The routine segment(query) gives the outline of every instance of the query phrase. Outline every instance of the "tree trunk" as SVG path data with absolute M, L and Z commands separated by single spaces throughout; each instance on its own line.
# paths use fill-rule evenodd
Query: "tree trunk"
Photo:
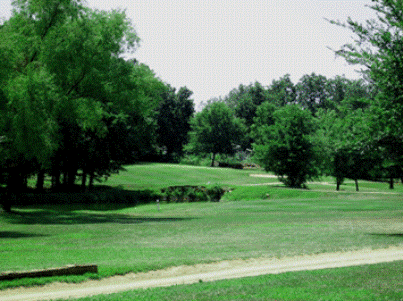
M 90 174 L 89 185 L 89 189 L 92 189 L 93 187 L 94 180 L 95 176 L 94 177 L 94 172 L 91 172 Z
M 42 170 L 38 172 L 37 177 L 36 190 L 41 191 L 44 189 L 44 184 L 45 172 L 46 171 Z
M 55 190 L 59 189 L 61 182 L 60 183 L 61 178 L 61 174 L 60 170 L 55 170 L 52 174 L 52 189 L 57 189 Z
M 336 182 L 337 186 L 336 187 L 336 191 L 339 191 L 340 189 L 340 182 L 338 179 Z
M 82 175 L 82 180 L 81 187 L 84 192 L 86 188 L 86 186 L 87 174 L 88 173 L 83 170 Z
M 358 179 L 355 179 L 355 184 L 357 193 L 359 190 L 358 183 Z
M 389 189 L 394 189 L 394 179 L 395 178 L 391 177 L 389 183 Z
M 11 207 L 14 205 L 15 200 L 14 196 L 16 195 L 13 193 L 11 193 L 9 188 L 6 188 L 6 192 L 2 195 L 2 200 L 1 205 L 4 211 L 8 213 L 12 213 Z
M 215 159 L 216 154 L 213 152 L 212 155 L 211 167 L 214 167 Z
M 74 167 L 70 169 L 69 169 L 68 173 L 67 182 L 68 188 L 71 189 L 74 187 L 76 177 L 77 173 L 77 169 Z

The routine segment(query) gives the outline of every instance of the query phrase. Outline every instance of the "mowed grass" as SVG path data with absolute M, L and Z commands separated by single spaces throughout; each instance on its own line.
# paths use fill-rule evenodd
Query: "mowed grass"
M 226 168 L 217 168 L 171 164 L 146 163 L 137 165 L 125 166 L 126 171 L 122 171 L 118 175 L 114 175 L 108 179 L 107 184 L 113 186 L 118 186 L 127 189 L 151 189 L 162 188 L 170 186 L 185 185 L 194 185 L 207 186 L 214 185 L 233 186 L 249 184 L 274 183 L 279 181 L 275 178 L 271 178 L 251 177 L 250 174 L 261 174 L 265 172 L 261 170 L 238 170 Z
M 155 288 L 125 292 L 108 295 L 103 295 L 79 299 L 76 301 L 82 301 L 153 300 L 163 301 L 167 300 L 198 300 L 202 301 L 219 300 L 248 300 L 291 301 L 299 300 L 310 301 L 325 300 L 329 301 L 352 300 L 370 301 L 403 300 L 403 275 L 401 268 L 403 262 L 397 262 L 332 269 L 283 273 L 278 275 L 269 275 L 211 282 L 199 283 L 191 285 L 182 285 L 163 288 Z
M 259 173 L 254 171 L 186 167 L 171 165 L 169 185 L 179 185 L 183 182 L 194 186 L 206 182 L 231 186 L 234 190 L 223 197 L 223 201 L 218 203 L 203 203 L 161 204 L 159 212 L 156 203 L 134 207 L 110 204 L 106 206 L 65 205 L 24 208 L 17 208 L 15 215 L 0 214 L 0 271 L 16 271 L 63 266 L 70 264 L 98 264 L 99 274 L 93 275 L 0 282 L 0 288 L 59 280 L 68 281 L 80 281 L 89 277 L 96 278 L 131 272 L 146 271 L 181 265 L 187 265 L 242 258 L 265 257 L 277 257 L 359 249 L 368 247 L 379 248 L 403 244 L 402 198 L 401 185 L 390 195 L 387 184 L 363 182 L 362 192 L 357 193 L 350 189 L 348 181 L 340 194 L 335 192 L 333 186 L 321 185 L 310 190 L 287 189 L 279 185 L 239 186 L 274 182 L 278 179 L 250 177 L 249 173 Z M 142 185 L 147 188 L 165 187 L 167 183 L 163 175 L 168 165 L 152 164 L 148 165 L 131 166 L 126 173 L 110 178 L 112 185 L 126 181 L 123 185 Z M 152 166 L 152 173 L 144 166 Z M 155 181 L 157 175 L 162 177 Z

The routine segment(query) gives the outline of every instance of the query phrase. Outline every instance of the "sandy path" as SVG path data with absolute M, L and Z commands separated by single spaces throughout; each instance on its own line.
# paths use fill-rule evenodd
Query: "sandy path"
M 368 249 L 353 251 L 280 258 L 265 258 L 245 260 L 224 261 L 210 264 L 200 264 L 193 266 L 182 266 L 169 268 L 164 270 L 135 274 L 128 274 L 124 276 L 116 276 L 97 281 L 89 281 L 78 284 L 54 283 L 40 287 L 11 289 L 0 291 L 0 300 L 4 301 L 19 300 L 48 300 L 62 298 L 77 298 L 100 294 L 106 294 L 143 288 L 169 286 L 179 284 L 188 284 L 203 281 L 210 281 L 268 274 L 275 274 L 293 271 L 322 269 L 396 261 L 403 260 L 403 245 L 401 246 L 374 250 Z

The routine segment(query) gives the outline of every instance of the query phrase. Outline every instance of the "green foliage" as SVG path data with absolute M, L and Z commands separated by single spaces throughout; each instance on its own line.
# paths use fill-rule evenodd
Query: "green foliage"
M 158 142 L 161 147 L 165 147 L 168 159 L 172 160 L 175 154 L 180 158 L 183 154 L 183 148 L 188 142 L 188 132 L 191 130 L 190 121 L 194 113 L 194 107 L 193 100 L 189 98 L 194 93 L 185 87 L 180 88 L 176 94 L 174 88 L 168 86 L 162 97 L 162 101 L 158 107 L 157 122 L 158 130 L 157 128 Z
M 45 0 L 13 0 L 14 9 L 11 18 L 2 25 L 0 31 L 1 68 L 0 77 L 0 102 L 1 114 L 0 131 L 1 143 L 0 147 L 2 175 L 7 180 L 9 188 L 18 191 L 26 188 L 27 177 L 38 174 L 38 188 L 41 189 L 44 175 L 52 175 L 52 188 L 72 189 L 80 170 L 82 179 L 82 187 L 86 186 L 88 177 L 90 187 L 96 179 L 118 171 L 123 162 L 131 162 L 155 153 L 156 137 L 155 111 L 161 99 L 165 86 L 148 67 L 133 60 L 126 60 L 121 56 L 137 49 L 139 39 L 124 11 L 114 10 L 108 12 L 95 10 L 85 7 L 81 1 L 72 0 L 49 1 Z
M 315 146 L 311 141 L 310 135 L 312 135 L 315 129 L 314 121 L 308 111 L 304 111 L 298 105 L 290 105 L 276 110 L 273 115 L 274 120 L 274 124 L 268 127 L 267 129 L 259 139 L 259 143 L 254 145 L 255 149 L 255 155 L 267 171 L 272 171 L 278 176 L 280 181 L 284 182 L 288 187 L 302 187 L 306 181 L 318 176 L 318 172 L 315 153 Z
M 337 185 L 335 189 L 339 190 L 340 186 L 345 178 L 350 178 L 355 180 L 364 179 L 375 178 L 376 169 L 378 169 L 381 158 L 376 150 L 373 142 L 371 124 L 373 124 L 372 117 L 372 107 L 353 107 L 358 103 L 354 101 L 354 97 L 362 97 L 359 95 L 352 95 L 349 99 L 344 98 L 339 102 L 334 104 L 334 108 L 323 109 L 319 109 L 316 115 L 318 120 L 318 130 L 314 138 L 320 150 L 320 168 L 324 174 L 335 176 Z M 360 84 L 351 82 L 346 87 L 352 84 Z M 361 98 L 357 101 L 363 100 Z
M 211 161 L 210 157 L 209 157 L 204 154 L 197 154 L 187 153 L 181 158 L 179 163 L 184 165 L 201 166 L 206 166 L 206 167 L 211 165 Z
M 402 1 L 378 0 L 374 0 L 370 8 L 374 10 L 377 14 L 377 20 L 368 20 L 366 23 L 362 24 L 349 18 L 345 24 L 338 21 L 329 21 L 332 23 L 350 29 L 355 35 L 354 42 L 343 46 L 336 54 L 345 58 L 349 63 L 362 65 L 364 68 L 363 73 L 373 84 L 379 92 L 374 102 L 372 102 L 371 143 L 375 146 L 379 147 L 378 150 L 382 155 L 381 159 L 389 162 L 393 161 L 395 166 L 400 170 L 402 167 L 402 154 L 391 146 L 385 146 L 385 141 L 400 141 L 399 144 L 403 141 L 402 121 L 403 103 L 403 63 L 402 59 L 403 49 L 401 41 L 403 26 L 401 14 L 403 7 Z
M 314 72 L 310 75 L 304 75 L 296 86 L 297 94 L 297 102 L 304 108 L 308 110 L 313 114 L 315 114 L 318 108 L 326 107 L 326 102 L 330 95 L 328 88 L 328 81 L 326 77 L 321 75 L 316 75 Z
M 34 160 L 42 166 L 49 166 L 49 161 L 51 156 L 58 146 L 57 134 L 58 126 L 55 120 L 56 109 L 58 105 L 60 95 L 53 83 L 53 78 L 44 70 L 37 70 L 29 69 L 27 74 L 22 74 L 9 81 L 7 87 L 7 93 L 8 103 L 6 109 L 6 119 L 8 119 L 8 123 L 3 129 L 3 134 L 5 134 L 13 149 L 17 154 L 21 154 L 26 160 Z
M 272 83 L 268 89 L 267 97 L 267 101 L 271 103 L 277 107 L 281 107 L 286 105 L 295 103 L 297 95 L 295 86 L 292 82 L 288 73 L 278 80 L 273 80 Z
M 184 186 L 173 186 L 166 188 L 162 189 L 163 195 L 163 200 L 166 200 L 168 203 L 173 202 L 177 203 L 188 202 L 203 202 L 208 201 L 215 202 L 219 202 L 221 198 L 225 192 L 225 190 L 219 186 L 214 186 L 210 188 L 207 188 L 203 186 L 191 186 L 188 185 Z
M 241 143 L 244 131 L 244 126 L 240 119 L 234 117 L 234 115 L 230 108 L 225 104 L 221 102 L 216 102 L 204 108 L 201 112 L 197 114 L 192 121 L 192 129 L 190 133 L 190 142 L 186 150 L 196 153 L 212 153 L 212 161 L 211 166 L 214 166 L 215 156 L 217 154 L 229 154 L 234 153 L 234 149 L 236 145 Z

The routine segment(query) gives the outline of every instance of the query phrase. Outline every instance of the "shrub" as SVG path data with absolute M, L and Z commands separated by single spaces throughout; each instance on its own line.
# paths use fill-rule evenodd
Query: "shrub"
M 163 199 L 169 202 L 198 202 L 209 201 L 218 202 L 221 198 L 221 197 L 225 192 L 225 190 L 218 186 L 213 187 L 208 189 L 202 186 L 172 186 L 162 190 Z
M 214 202 L 219 202 L 221 198 L 225 192 L 225 189 L 224 189 L 219 186 L 215 186 L 211 188 L 207 192 L 209 196 L 211 201 Z
M 187 154 L 180 160 L 180 164 L 186 165 L 201 166 L 210 166 L 211 160 L 208 156 L 198 155 L 191 154 Z

